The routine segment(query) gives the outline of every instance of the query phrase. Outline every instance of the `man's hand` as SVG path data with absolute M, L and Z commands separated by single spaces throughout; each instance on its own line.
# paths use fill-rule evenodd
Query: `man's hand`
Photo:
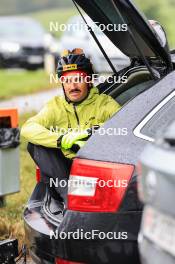
M 76 141 L 71 148 L 71 150 L 75 153 L 77 153 L 79 150 L 81 148 L 85 145 L 87 141 L 79 140 L 80 141 Z
M 85 138 L 89 137 L 89 134 L 87 130 L 83 130 L 85 131 L 77 132 L 70 132 L 63 136 L 61 142 L 61 147 L 65 149 L 70 149 L 76 141 L 78 141 Z
M 82 147 L 86 144 L 86 141 L 82 141 L 81 139 L 81 141 L 79 140 L 74 143 L 74 144 L 78 145 L 80 149 Z

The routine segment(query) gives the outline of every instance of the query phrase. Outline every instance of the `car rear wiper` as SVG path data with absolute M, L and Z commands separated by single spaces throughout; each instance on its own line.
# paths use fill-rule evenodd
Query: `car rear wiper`
M 86 20 L 83 15 L 78 6 L 74 0 L 72 0 L 79 13 L 86 25 L 88 30 L 98 46 L 101 51 L 102 52 L 110 67 L 116 76 L 118 77 L 119 75 L 110 59 L 109 58 L 105 51 L 100 43 L 91 27 L 89 26 Z
M 133 34 L 129 27 L 129 24 L 128 27 L 128 33 L 129 33 L 132 40 L 136 48 L 140 54 L 140 55 L 142 59 L 145 64 L 145 65 L 150 73 L 150 74 L 152 78 L 153 79 L 157 80 L 158 78 L 158 77 L 154 72 L 149 63 L 145 55 L 144 54 L 141 50 L 135 39 L 134 35 Z M 119 15 L 124 22 L 125 20 L 123 18 L 122 13 L 121 15 L 118 11 L 115 3 L 114 0 L 111 0 L 111 2 L 113 5 L 115 9 L 115 10 Z

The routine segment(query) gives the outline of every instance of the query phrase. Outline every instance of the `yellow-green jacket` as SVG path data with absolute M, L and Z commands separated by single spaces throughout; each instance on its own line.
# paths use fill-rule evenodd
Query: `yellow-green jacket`
M 99 94 L 97 87 L 92 87 L 87 98 L 81 103 L 77 105 L 72 103 L 68 103 L 63 96 L 56 96 L 46 104 L 46 105 L 38 114 L 31 118 L 27 120 L 22 127 L 21 131 L 21 135 L 25 137 L 28 141 L 34 144 L 41 145 L 47 147 L 53 148 L 57 148 L 57 140 L 64 132 L 70 128 L 75 129 L 75 128 L 86 129 L 90 128 L 95 125 L 98 125 L 103 123 L 107 120 L 115 113 L 120 109 L 120 105 L 111 97 L 107 95 L 103 94 Z M 71 150 L 67 150 L 61 149 L 66 157 L 71 158 L 76 155 Z

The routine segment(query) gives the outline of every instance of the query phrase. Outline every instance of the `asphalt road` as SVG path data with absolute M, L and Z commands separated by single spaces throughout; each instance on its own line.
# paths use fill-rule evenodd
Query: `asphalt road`
M 37 93 L 29 95 L 15 97 L 9 100 L 7 100 L 0 102 L 0 108 L 18 108 L 19 114 L 22 114 L 26 112 L 36 111 L 37 112 L 52 98 L 57 95 L 61 95 L 62 93 L 62 89 L 57 88 L 55 89 L 54 89 Z
M 47 102 L 55 96 L 58 95 L 62 95 L 63 93 L 63 91 L 61 87 L 57 87 L 59 88 L 52 89 L 45 91 L 28 95 L 13 97 L 13 98 L 8 100 L 0 101 L 0 108 L 18 108 L 19 115 L 20 114 L 21 114 L 34 111 L 38 112 Z M 110 75 L 108 74 L 103 74 L 106 77 Z M 96 85 L 97 85 L 97 83 L 93 84 Z

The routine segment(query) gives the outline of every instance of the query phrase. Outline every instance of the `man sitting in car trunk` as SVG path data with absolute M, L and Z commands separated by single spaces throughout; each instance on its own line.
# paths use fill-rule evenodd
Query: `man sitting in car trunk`
M 98 127 L 101 125 L 120 109 L 120 105 L 113 99 L 109 96 L 104 94 L 99 94 L 98 89 L 92 85 L 91 81 L 93 72 L 92 65 L 90 61 L 85 55 L 81 49 L 75 49 L 71 52 L 66 50 L 63 54 L 58 63 L 57 73 L 62 83 L 64 94 L 64 96 L 57 96 L 47 103 L 47 104 L 38 114 L 31 118 L 22 126 L 21 133 L 29 142 L 28 146 L 28 150 L 31 156 L 40 169 L 42 177 L 42 181 L 46 183 L 54 198 L 58 200 L 63 200 L 66 204 L 67 190 L 67 184 L 64 188 L 59 185 L 53 189 L 49 186 L 50 178 L 68 181 L 69 174 L 72 160 L 75 155 L 77 150 L 75 147 L 82 147 L 91 134 L 90 131 L 94 126 Z

